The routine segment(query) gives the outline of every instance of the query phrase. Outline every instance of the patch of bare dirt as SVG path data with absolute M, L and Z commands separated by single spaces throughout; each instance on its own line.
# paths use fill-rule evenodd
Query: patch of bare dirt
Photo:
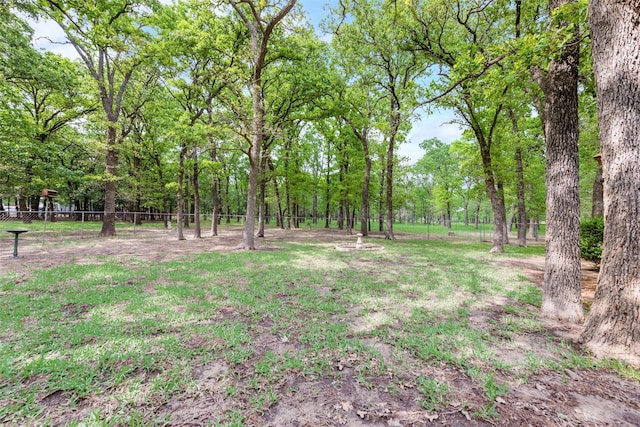
M 502 258 L 493 262 L 494 266 L 507 267 L 517 269 L 534 283 L 539 286 L 542 286 L 544 281 L 544 257 L 530 257 L 525 259 L 519 258 Z M 594 298 L 598 275 L 598 271 L 593 263 L 582 260 L 581 265 L 582 295 L 584 303 L 591 303 Z
M 195 239 L 190 236 L 190 229 L 184 232 L 186 240 L 178 240 L 176 232 L 156 229 L 138 231 L 135 235 L 129 231 L 121 233 L 116 238 L 102 238 L 95 235 L 85 235 L 82 239 L 77 235 L 47 237 L 43 245 L 41 236 L 36 233 L 23 235 L 20 241 L 18 258 L 12 257 L 13 245 L 13 237 L 0 235 L 0 274 L 14 273 L 27 275 L 35 269 L 45 269 L 66 264 L 97 264 L 116 259 L 126 262 L 143 261 L 164 262 L 182 258 L 191 254 L 221 251 L 235 251 L 238 244 L 242 239 L 242 229 L 238 226 L 221 228 L 217 237 L 204 234 L 202 239 Z M 326 244 L 355 242 L 356 235 L 347 235 L 344 231 L 300 228 L 291 230 L 270 229 L 267 238 L 256 238 L 256 250 L 277 250 L 283 242 Z M 378 238 L 372 235 L 371 239 Z

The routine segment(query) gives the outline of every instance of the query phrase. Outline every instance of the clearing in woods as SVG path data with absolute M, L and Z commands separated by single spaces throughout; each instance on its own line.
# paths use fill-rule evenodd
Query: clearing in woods
M 428 242 L 420 236 L 397 233 L 398 240 L 391 242 L 373 236 L 365 239 L 382 247 L 379 251 L 335 251 L 336 244 L 355 242 L 355 237 L 325 230 L 269 230 L 256 251 L 235 251 L 241 228 L 222 227 L 220 236 L 180 241 L 164 232 L 107 239 L 87 239 L 46 244 L 25 240 L 18 259 L 12 259 L 9 239 L 2 241 L 0 276 L 2 307 L 0 373 L 0 424 L 80 424 L 313 426 L 508 425 L 640 425 L 640 389 L 637 371 L 615 361 L 595 362 L 575 342 L 579 330 L 547 323 L 538 318 L 544 262 L 541 248 L 507 248 L 507 254 L 488 254 L 489 244 L 461 240 Z M 589 306 L 597 273 L 584 264 L 585 306 Z

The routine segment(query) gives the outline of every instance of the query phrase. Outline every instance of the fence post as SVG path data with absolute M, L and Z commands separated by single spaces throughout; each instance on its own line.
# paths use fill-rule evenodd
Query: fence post
M 136 232 L 136 228 L 137 216 L 137 212 L 134 212 L 133 221 L 133 233 L 135 236 Z
M 43 246 L 45 243 L 46 227 L 47 221 L 47 214 L 48 212 L 47 207 L 45 202 L 44 218 L 43 229 L 42 242 Z
M 84 228 L 85 218 L 85 213 L 86 212 L 82 211 L 81 216 L 81 239 L 83 239 Z

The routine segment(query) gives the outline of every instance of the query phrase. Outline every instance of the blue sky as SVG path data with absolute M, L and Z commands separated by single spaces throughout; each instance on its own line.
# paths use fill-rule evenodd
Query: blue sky
M 320 21 L 326 16 L 327 12 L 327 6 L 335 6 L 339 3 L 337 0 L 298 0 L 298 3 L 302 5 L 310 21 L 317 27 Z

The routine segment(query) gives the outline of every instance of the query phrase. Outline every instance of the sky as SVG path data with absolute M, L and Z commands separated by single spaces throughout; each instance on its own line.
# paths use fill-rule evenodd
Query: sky
M 423 152 L 419 145 L 424 139 L 437 138 L 444 142 L 449 143 L 459 138 L 463 132 L 457 124 L 450 123 L 454 118 L 453 112 L 449 110 L 437 110 L 429 114 L 422 111 L 418 111 L 418 119 L 413 122 L 412 128 L 408 135 L 407 140 L 400 145 L 397 152 L 400 156 L 408 158 L 410 164 L 414 163 L 423 156 Z M 35 22 L 31 21 L 30 23 L 34 29 L 34 43 L 36 47 L 52 51 L 69 58 L 79 58 L 72 46 L 64 43 L 64 34 L 57 24 L 51 21 L 43 21 Z M 298 0 L 299 4 L 303 7 L 310 22 L 315 26 L 320 37 L 327 39 L 327 35 L 322 34 L 319 25 L 328 13 L 327 7 L 336 5 L 339 0 Z M 164 3 L 171 3 L 171 0 L 160 0 Z

